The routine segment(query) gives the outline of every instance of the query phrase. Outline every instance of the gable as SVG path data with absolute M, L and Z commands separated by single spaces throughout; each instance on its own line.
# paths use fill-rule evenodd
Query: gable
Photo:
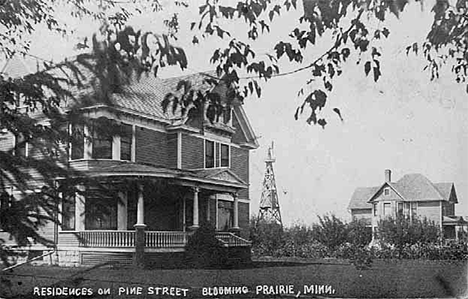
M 372 196 L 369 200 L 369 202 L 371 202 L 383 200 L 390 200 L 388 201 L 397 200 L 405 200 L 405 196 L 404 198 L 399 191 L 395 188 L 394 184 L 386 182 L 381 186 L 378 189 Z M 388 195 L 385 194 L 385 190 L 386 190 L 390 191 Z
M 239 104 L 233 108 L 233 115 L 232 124 L 235 129 L 235 132 L 232 138 L 232 142 L 238 144 L 248 146 L 252 148 L 258 148 L 259 145 L 256 139 L 256 136 L 252 128 L 243 108 Z
M 197 172 L 200 176 L 207 179 L 225 182 L 238 184 L 247 185 L 247 183 L 243 181 L 243 180 L 230 170 L 228 169 L 211 169 L 209 170 L 202 170 Z
M 406 200 L 399 193 L 391 183 L 384 183 L 369 200 L 373 202 L 378 201 L 397 201 Z

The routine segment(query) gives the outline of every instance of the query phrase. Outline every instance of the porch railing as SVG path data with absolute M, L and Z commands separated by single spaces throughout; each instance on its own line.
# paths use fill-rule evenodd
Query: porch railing
M 91 231 L 84 231 L 78 232 L 79 246 L 84 247 L 111 248 L 130 248 L 135 246 L 135 231 L 131 230 L 120 231 L 112 230 L 95 230 Z M 148 248 L 182 248 L 187 244 L 188 236 L 188 232 L 176 231 L 145 231 L 145 246 Z M 251 246 L 251 242 L 239 237 L 232 233 L 228 232 L 217 232 L 216 237 L 222 244 L 224 246 L 228 247 L 247 246 Z
M 106 230 L 94 231 L 82 231 L 78 233 L 79 245 L 81 247 L 121 247 L 126 248 L 135 246 L 134 239 L 135 241 L 135 231 L 128 230 L 124 231 Z
M 240 237 L 232 233 L 228 232 L 217 232 L 216 234 L 216 238 L 220 241 L 222 242 L 223 246 L 228 247 L 236 247 L 251 246 L 251 242 Z
M 147 231 L 145 237 L 145 246 L 151 248 L 164 248 L 183 247 L 187 244 L 187 232 L 171 231 Z
M 135 246 L 135 231 L 131 230 L 122 231 L 106 230 L 94 231 L 82 231 L 78 233 L 79 245 L 81 247 L 127 248 Z M 149 248 L 161 248 L 184 247 L 187 241 L 187 235 L 185 232 L 173 231 L 145 231 L 145 246 Z

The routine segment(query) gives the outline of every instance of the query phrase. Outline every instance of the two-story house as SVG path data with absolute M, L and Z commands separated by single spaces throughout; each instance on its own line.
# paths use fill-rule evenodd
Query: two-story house
M 220 244 L 228 247 L 251 246 L 245 239 L 248 234 L 249 216 L 249 152 L 258 147 L 254 132 L 241 105 L 234 105 L 215 122 L 199 119 L 191 119 L 177 110 L 164 111 L 161 104 L 166 94 L 174 92 L 179 80 L 189 80 L 196 89 L 211 88 L 205 81 L 207 74 L 199 73 L 183 77 L 160 79 L 153 76 L 143 76 L 125 87 L 122 93 L 112 95 L 112 105 L 98 104 L 80 109 L 87 118 L 99 120 L 96 124 L 108 124 L 119 128 L 113 136 L 100 136 L 91 124 L 69 124 L 69 130 L 73 138 L 68 147 L 68 161 L 70 169 L 76 171 L 79 192 L 62 192 L 63 201 L 60 205 L 59 226 L 51 222 L 40 230 L 46 238 L 56 241 L 55 254 L 43 259 L 61 265 L 84 265 L 109 260 L 131 261 L 136 251 L 140 250 L 147 255 L 154 254 L 183 252 L 189 235 L 207 220 L 215 226 Z M 35 244 L 31 249 L 37 254 L 46 253 L 48 249 Z M 0 232 L 0 239 L 9 240 L 5 232 Z M 58 177 L 57 184 L 71 184 Z M 220 97 L 224 96 L 225 88 L 219 88 Z M 35 149 L 25 147 L 30 155 Z M 13 136 L 10 141 L 13 148 L 15 141 Z
M 380 220 L 389 217 L 394 219 L 399 215 L 411 218 L 426 219 L 439 225 L 441 230 L 446 238 L 458 238 L 459 233 L 465 229 L 468 222 L 459 216 L 455 216 L 455 206 L 458 202 L 456 191 L 453 183 L 433 183 L 423 175 L 418 173 L 405 175 L 397 181 L 392 181 L 391 170 L 387 169 L 384 174 L 385 180 L 381 185 L 372 187 L 362 187 L 356 188 L 351 198 L 348 208 L 350 211 L 353 219 L 363 219 L 374 233 Z

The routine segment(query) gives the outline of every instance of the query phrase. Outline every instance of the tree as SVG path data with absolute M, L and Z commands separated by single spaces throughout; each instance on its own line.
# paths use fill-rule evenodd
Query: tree
M 312 226 L 312 235 L 314 239 L 326 246 L 332 251 L 336 250 L 338 247 L 346 242 L 347 238 L 348 231 L 347 226 L 344 222 L 334 215 L 330 215 L 318 216 L 319 220 L 319 223 Z

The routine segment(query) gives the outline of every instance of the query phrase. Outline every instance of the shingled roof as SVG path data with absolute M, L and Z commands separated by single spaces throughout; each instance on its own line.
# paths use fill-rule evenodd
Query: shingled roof
M 404 201 L 437 201 L 442 200 L 449 201 L 454 184 L 452 183 L 432 183 L 428 178 L 421 174 L 416 173 L 414 174 L 406 174 L 396 182 L 389 183 L 385 183 L 380 186 L 374 187 L 360 187 L 355 190 L 351 198 L 348 209 L 370 209 L 372 206 L 369 201 L 377 194 L 377 192 L 387 185 L 391 186 L 398 194 L 402 196 Z

